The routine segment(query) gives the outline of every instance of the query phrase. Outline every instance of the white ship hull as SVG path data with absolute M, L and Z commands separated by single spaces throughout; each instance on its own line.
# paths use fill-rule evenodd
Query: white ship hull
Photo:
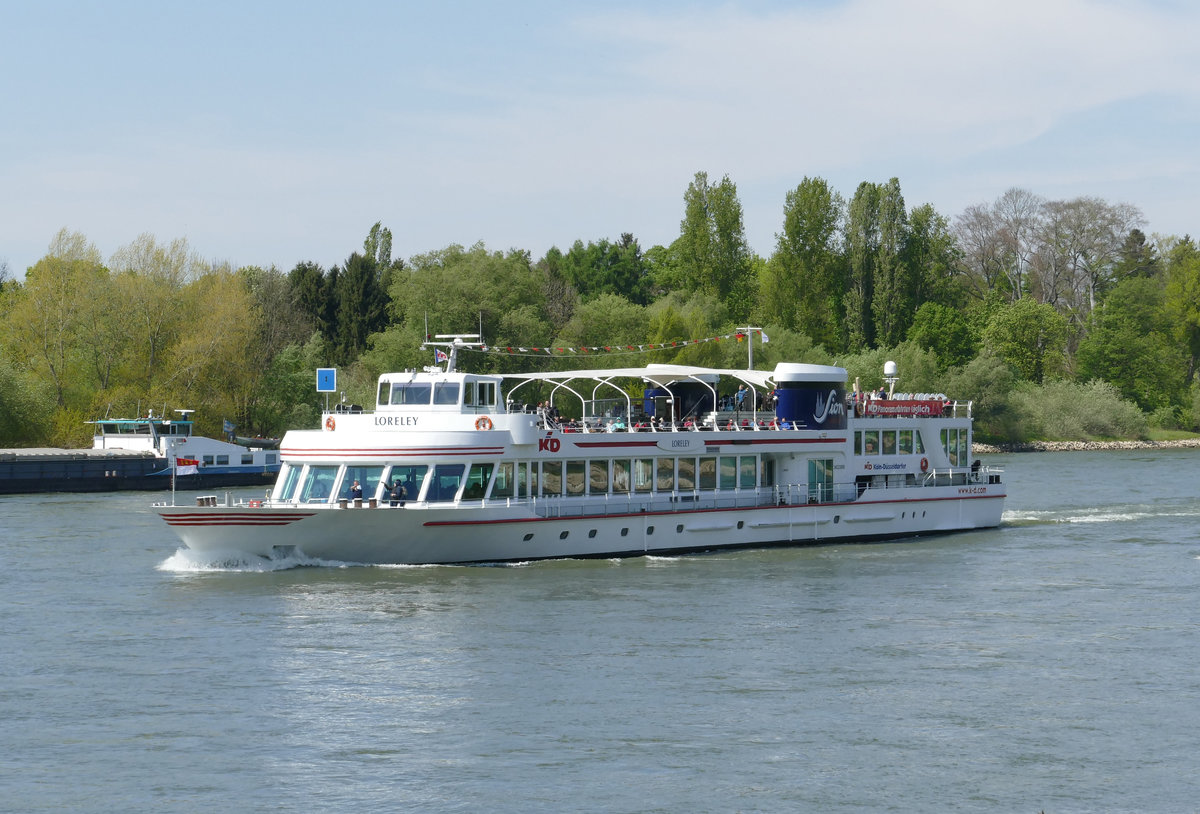
M 920 487 L 921 497 L 892 497 L 848 503 L 749 506 L 670 511 L 660 511 L 610 506 L 611 514 L 577 516 L 585 508 L 562 507 L 563 515 L 538 517 L 527 506 L 475 507 L 439 507 L 419 505 L 333 508 L 163 507 L 159 512 L 191 550 L 204 555 L 248 554 L 267 558 L 296 555 L 317 560 L 371 564 L 473 563 L 682 553 L 725 548 L 815 544 L 842 541 L 881 540 L 998 526 L 1005 496 L 1002 487 L 985 485 Z
M 519 377 L 506 402 L 499 399 L 506 377 L 432 372 L 381 376 L 378 409 L 328 414 L 320 430 L 289 432 L 281 446 L 283 469 L 270 498 L 223 506 L 203 497 L 195 507 L 159 506 L 155 508 L 191 551 L 208 558 L 297 556 L 319 561 L 372 564 L 472 563 L 679 553 L 732 548 L 893 539 L 997 526 L 1006 494 L 999 471 L 970 462 L 970 412 L 940 398 L 882 399 L 863 410 L 843 393 L 844 369 L 781 364 L 775 371 L 724 371 L 666 366 L 620 371 L 581 371 Z M 532 382 L 561 382 L 590 377 L 607 385 L 620 376 L 646 381 L 645 408 L 639 411 L 631 397 L 583 400 L 582 422 L 568 424 L 549 411 L 515 405 L 511 393 Z M 777 392 L 780 405 L 769 413 L 717 407 L 720 381 L 731 378 Z

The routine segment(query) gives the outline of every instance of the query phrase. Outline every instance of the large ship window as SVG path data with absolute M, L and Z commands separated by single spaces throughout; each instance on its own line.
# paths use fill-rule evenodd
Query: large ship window
M 292 499 L 297 485 L 302 468 L 286 463 L 282 465 L 280 475 L 278 479 L 274 494 L 274 499 L 284 501 Z
M 734 490 L 737 486 L 737 457 L 726 457 L 722 456 L 719 460 L 719 488 L 723 490 Z
M 670 492 L 674 490 L 675 476 L 674 458 L 659 458 L 657 462 L 656 490 L 660 492 Z
M 376 490 L 380 483 L 383 467 L 379 466 L 370 467 L 358 466 L 347 466 L 338 494 L 339 499 L 350 499 L 350 491 L 355 480 L 359 482 L 364 498 L 370 498 L 376 496 Z
M 426 500 L 430 502 L 448 502 L 455 500 L 465 468 L 465 464 L 443 464 L 435 467 Z
M 863 431 L 863 454 L 871 455 L 880 453 L 880 441 L 879 436 L 880 434 L 878 430 Z
M 307 503 L 323 503 L 329 501 L 338 470 L 338 466 L 309 466 L 297 497 L 300 502 Z
M 511 462 L 503 462 L 497 465 L 496 476 L 492 486 L 491 493 L 491 498 L 509 498 L 514 497 L 515 489 L 515 483 L 514 472 L 515 464 Z
M 479 500 L 483 498 L 492 475 L 494 464 L 490 463 L 479 463 L 471 466 L 463 492 L 463 500 Z
M 715 457 L 700 457 L 699 462 L 698 474 L 699 488 L 702 490 L 715 490 L 717 486 L 717 470 L 716 466 L 717 460 Z
M 431 396 L 431 384 L 426 382 L 415 382 L 413 383 L 394 383 L 391 390 L 391 405 L 429 405 Z
M 566 465 L 566 491 L 569 496 L 578 496 L 584 494 L 585 484 L 585 462 L 581 460 L 569 460 Z
M 458 405 L 459 387 L 458 382 L 438 382 L 434 384 L 433 399 L 434 405 Z
M 562 475 L 563 465 L 561 461 L 542 462 L 542 496 L 559 496 L 562 492 Z
M 887 430 L 882 432 L 882 452 L 886 455 L 895 455 L 897 449 L 896 434 L 896 430 Z
M 913 430 L 900 430 L 898 441 L 898 454 L 913 454 Z
M 653 459 L 638 459 L 634 461 L 634 491 L 640 493 L 648 493 L 652 491 L 654 474 L 654 464 Z
M 380 478 L 384 482 L 385 496 L 389 495 L 394 485 L 402 486 L 404 490 L 404 500 L 417 500 L 428 471 L 428 465 L 410 465 L 408 466 L 393 466 L 387 475 Z M 364 481 L 364 490 L 368 487 Z
M 630 490 L 631 461 L 627 459 L 618 459 L 612 461 L 612 492 L 616 494 L 627 494 Z
M 753 489 L 756 485 L 756 475 L 757 463 L 754 456 L 743 456 L 739 458 L 739 487 L 745 489 Z
M 690 491 L 695 489 L 695 475 L 696 463 L 694 458 L 680 458 L 678 461 L 678 487 L 680 491 Z
M 609 490 L 609 460 L 592 460 L 589 465 L 589 494 L 607 494 Z

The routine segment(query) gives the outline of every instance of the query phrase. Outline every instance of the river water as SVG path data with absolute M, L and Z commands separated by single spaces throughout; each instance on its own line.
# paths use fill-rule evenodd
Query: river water
M 994 455 L 985 462 L 1005 466 L 1010 495 L 1002 528 L 905 542 L 603 561 L 560 561 L 508 567 L 297 567 L 280 570 L 215 570 L 191 563 L 141 494 L 0 497 L 0 810 L 7 812 L 333 811 L 552 812 L 1197 811 L 1200 796 L 1200 452 L 1140 451 Z

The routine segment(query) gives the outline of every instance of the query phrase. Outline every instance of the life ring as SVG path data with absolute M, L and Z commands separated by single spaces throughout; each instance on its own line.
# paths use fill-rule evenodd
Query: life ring
M 926 472 L 928 469 L 928 459 L 923 457 L 920 462 L 920 468 L 922 472 Z
M 489 430 L 493 429 L 493 423 L 488 416 L 480 416 L 475 423 L 476 430 Z
M 251 508 L 259 508 L 263 505 L 261 500 L 250 500 L 247 505 Z
M 330 431 L 335 430 L 336 424 L 335 419 L 331 416 L 326 418 L 325 424 L 325 428 Z

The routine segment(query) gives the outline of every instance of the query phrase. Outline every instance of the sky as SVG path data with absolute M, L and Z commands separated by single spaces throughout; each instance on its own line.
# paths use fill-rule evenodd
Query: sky
M 671 243 L 679 234 L 685 191 L 697 172 L 736 183 L 752 250 L 766 257 L 774 250 L 786 194 L 807 177 L 822 177 L 848 200 L 861 182 L 897 178 L 909 208 L 928 203 L 950 219 L 1017 186 L 1049 200 L 1091 196 L 1140 208 L 1147 233 L 1200 235 L 1200 4 L 1178 0 L 817 0 L 722 2 L 337 2 L 58 2 L 48 0 L 0 8 L 0 258 L 16 278 L 43 256 L 61 228 L 82 234 L 107 258 L 146 232 L 164 244 L 181 237 L 205 260 L 288 269 L 305 260 L 328 266 L 344 262 L 378 221 L 393 232 L 393 255 L 407 257 L 457 244 L 526 250 L 537 260 L 549 249 L 633 233 L 643 248 Z

